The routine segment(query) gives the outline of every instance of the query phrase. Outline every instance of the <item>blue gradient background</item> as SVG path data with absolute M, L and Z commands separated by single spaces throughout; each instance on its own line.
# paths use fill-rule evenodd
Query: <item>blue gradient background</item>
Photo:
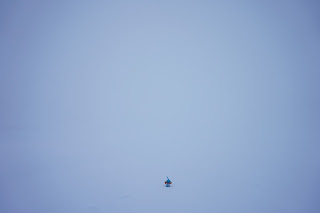
M 0 213 L 109 212 L 201 212 L 320 213 L 320 143 L 320 96 L 320 7 L 318 1 L 142 1 L 0 1 Z M 167 175 L 174 182 L 171 188 L 163 187 Z

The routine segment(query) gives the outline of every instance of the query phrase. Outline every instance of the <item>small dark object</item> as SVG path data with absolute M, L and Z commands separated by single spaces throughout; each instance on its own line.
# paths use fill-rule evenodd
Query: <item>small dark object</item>
M 170 180 L 167 176 L 167 181 L 165 181 L 166 187 L 170 187 L 170 184 L 172 184 L 172 180 L 171 182 Z

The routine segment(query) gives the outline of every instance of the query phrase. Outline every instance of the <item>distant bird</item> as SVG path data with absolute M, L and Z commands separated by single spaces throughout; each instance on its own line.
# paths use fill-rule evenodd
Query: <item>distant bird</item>
M 170 184 L 172 184 L 172 180 L 171 182 L 170 180 L 167 176 L 167 181 L 165 181 L 166 187 L 170 187 Z

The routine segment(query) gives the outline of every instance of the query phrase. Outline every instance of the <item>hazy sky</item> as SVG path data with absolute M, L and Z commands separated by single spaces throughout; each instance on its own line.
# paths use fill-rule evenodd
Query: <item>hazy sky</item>
M 0 213 L 101 212 L 265 212 L 320 213 L 320 153 L 320 3 L 312 0 L 246 1 L 39 1 L 17 1 L 0 1 Z M 171 189 L 163 186 L 167 175 L 173 182 Z

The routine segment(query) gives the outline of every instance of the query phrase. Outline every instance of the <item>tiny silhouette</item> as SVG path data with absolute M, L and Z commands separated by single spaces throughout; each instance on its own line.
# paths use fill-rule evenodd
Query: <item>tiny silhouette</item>
M 170 184 L 172 184 L 172 180 L 171 182 L 170 180 L 167 176 L 167 181 L 165 181 L 166 187 L 170 187 Z

